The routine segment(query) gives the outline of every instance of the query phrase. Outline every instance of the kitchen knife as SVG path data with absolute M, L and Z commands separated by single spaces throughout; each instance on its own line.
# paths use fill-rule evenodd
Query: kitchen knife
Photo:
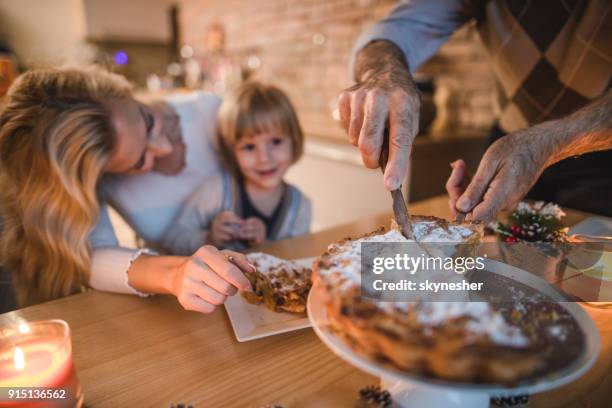
M 460 212 L 458 210 L 455 218 L 455 222 L 458 223 L 463 223 L 466 217 L 466 213 Z
M 401 183 L 398 189 L 391 191 L 391 194 L 393 202 L 393 210 L 395 219 L 403 236 L 408 239 L 414 239 L 408 211 L 402 192 Z M 387 164 L 389 153 L 389 131 L 388 127 L 385 127 L 383 144 L 379 160 L 379 165 L 384 175 L 384 172 Z

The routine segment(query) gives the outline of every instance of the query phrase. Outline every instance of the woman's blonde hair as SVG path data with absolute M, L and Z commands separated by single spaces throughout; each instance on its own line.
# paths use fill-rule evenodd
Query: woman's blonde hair
M 91 250 L 88 237 L 99 216 L 96 186 L 115 146 L 115 134 L 108 105 L 109 101 L 132 96 L 130 86 L 124 78 L 95 68 L 82 69 L 40 69 L 24 73 L 11 86 L 4 109 L 0 114 L 0 206 L 3 225 L 0 234 L 0 261 L 12 275 L 20 304 L 25 305 L 53 299 L 80 291 L 88 283 L 91 264 Z
M 243 84 L 225 98 L 220 108 L 218 116 L 218 137 L 221 156 L 228 169 L 237 177 L 240 173 L 233 150 L 237 142 L 246 135 L 254 136 L 267 131 L 274 131 L 287 136 L 292 140 L 292 162 L 296 162 L 301 156 L 303 152 L 303 133 L 296 113 L 286 94 L 277 87 L 253 81 Z

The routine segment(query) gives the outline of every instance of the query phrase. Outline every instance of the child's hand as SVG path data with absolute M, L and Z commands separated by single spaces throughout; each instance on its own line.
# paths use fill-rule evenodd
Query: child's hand
M 229 242 L 239 238 L 241 238 L 240 233 L 245 221 L 238 217 L 237 215 L 230 211 L 225 211 L 216 215 L 212 223 L 208 239 L 209 243 L 217 247 L 222 247 Z
M 241 230 L 240 238 L 248 241 L 250 246 L 258 245 L 264 242 L 266 238 L 267 233 L 265 225 L 261 219 L 254 217 L 252 217 L 245 220 Z

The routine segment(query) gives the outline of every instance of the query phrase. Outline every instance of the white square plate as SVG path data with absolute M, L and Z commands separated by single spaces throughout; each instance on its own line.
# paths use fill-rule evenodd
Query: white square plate
M 310 323 L 308 317 L 297 314 L 273 312 L 267 308 L 262 304 L 258 305 L 250 304 L 243 298 L 241 294 L 237 294 L 228 298 L 224 304 L 236 337 L 239 342 L 243 342 L 310 327 Z M 315 257 L 309 258 L 296 259 L 295 261 L 305 266 L 310 267 Z

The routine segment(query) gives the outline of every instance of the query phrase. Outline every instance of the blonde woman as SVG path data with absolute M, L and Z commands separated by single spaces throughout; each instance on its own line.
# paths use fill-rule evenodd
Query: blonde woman
M 130 174 L 150 171 L 156 159 L 169 154 L 172 149 L 170 142 L 162 137 L 153 137 L 154 117 L 150 109 L 133 98 L 129 85 L 122 77 L 97 70 L 49 69 L 28 72 L 19 77 L 9 90 L 6 106 L 0 115 L 0 184 L 3 225 L 1 235 L 0 251 L 1 263 L 12 275 L 21 306 L 76 293 L 88 287 L 123 293 L 165 293 L 174 295 L 185 309 L 208 313 L 238 290 L 252 290 L 244 274 L 253 270 L 242 255 L 208 246 L 200 247 L 189 257 L 157 256 L 146 251 L 119 248 L 108 233 L 110 224 L 105 206 L 98 194 L 99 183 L 104 174 Z

